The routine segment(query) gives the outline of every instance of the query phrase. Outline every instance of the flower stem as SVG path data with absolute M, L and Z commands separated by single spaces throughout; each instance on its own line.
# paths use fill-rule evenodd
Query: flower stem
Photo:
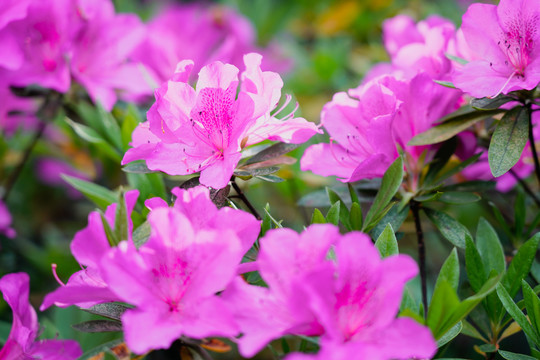
M 234 189 L 238 195 L 238 196 L 244 203 L 248 208 L 251 213 L 255 216 L 257 220 L 261 220 L 262 218 L 254 207 L 249 201 L 241 189 L 235 181 L 235 180 L 234 176 L 231 180 L 231 184 Z
M 418 248 L 419 266 L 421 282 L 422 299 L 424 306 L 424 318 L 427 318 L 428 305 L 427 298 L 426 266 L 426 259 L 424 238 L 420 219 L 419 212 L 421 204 L 413 200 L 410 204 L 411 205 L 411 209 L 415 224 L 417 238 Z

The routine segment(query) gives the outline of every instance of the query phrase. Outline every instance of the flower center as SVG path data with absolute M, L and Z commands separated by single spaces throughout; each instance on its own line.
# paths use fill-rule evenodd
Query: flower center
M 513 19 L 505 24 L 506 32 L 502 34 L 502 40 L 498 42 L 498 44 L 508 59 L 506 62 L 507 65 L 511 64 L 514 69 L 516 75 L 520 76 L 524 76 L 526 67 L 527 67 L 530 61 L 530 55 L 534 45 L 533 39 L 536 33 L 539 20 L 537 15 L 527 17 L 523 16 Z

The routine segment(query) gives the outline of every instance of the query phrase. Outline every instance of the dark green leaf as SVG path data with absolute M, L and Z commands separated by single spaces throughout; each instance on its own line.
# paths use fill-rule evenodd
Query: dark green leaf
M 495 109 L 497 110 L 475 111 L 459 115 L 450 119 L 415 136 L 407 143 L 410 146 L 429 145 L 439 143 L 449 139 L 478 122 L 486 118 L 502 112 L 503 110 Z
M 121 160 L 121 156 L 118 150 L 114 148 L 93 129 L 85 125 L 77 123 L 73 121 L 68 118 L 64 119 L 72 128 L 78 136 L 92 144 L 96 145 L 98 149 L 102 151 L 107 155 L 113 160 L 119 163 Z
M 506 265 L 504 253 L 501 243 L 496 232 L 490 224 L 484 218 L 480 218 L 477 229 L 476 236 L 476 242 L 478 250 L 484 264 L 486 274 L 493 270 L 494 270 L 499 274 L 503 273 L 506 269 Z
M 537 360 L 536 358 L 522 354 L 515 353 L 501 350 L 498 351 L 498 352 L 504 359 L 509 360 Z
M 440 348 L 445 345 L 452 340 L 458 335 L 460 334 L 463 328 L 462 322 L 458 322 L 458 323 L 442 336 L 437 340 L 437 347 Z
M 445 192 L 440 196 L 439 201 L 449 204 L 454 204 L 458 205 L 463 204 L 467 204 L 479 201 L 481 197 L 473 193 L 463 192 Z
M 390 256 L 399 254 L 397 240 L 391 225 L 387 223 L 387 225 L 382 233 L 375 242 L 375 246 L 378 250 L 382 258 Z
M 531 323 L 537 334 L 540 334 L 540 300 L 535 291 L 530 287 L 528 283 L 522 280 L 522 290 L 528 317 Z
M 312 216 L 311 223 L 312 224 L 322 224 L 326 223 L 324 216 L 319 209 L 315 208 Z
M 326 187 L 327 194 L 331 204 L 333 204 L 336 202 L 340 202 L 340 220 L 343 225 L 348 229 L 350 229 L 350 224 L 349 220 L 350 216 L 349 210 L 344 202 L 337 193 L 328 187 Z
M 90 333 L 111 332 L 122 331 L 122 324 L 116 321 L 104 320 L 93 320 L 73 325 L 71 326 L 75 329 L 82 332 Z
M 477 347 L 478 349 L 479 350 L 485 353 L 490 353 L 495 352 L 497 351 L 497 347 L 493 344 L 484 344 Z
M 488 152 L 488 160 L 491 171 L 494 177 L 498 177 L 509 171 L 518 161 L 523 151 L 528 140 L 529 122 L 530 113 L 526 107 L 515 107 L 504 115 L 497 125 L 491 139 Z
M 233 172 L 235 176 L 244 177 L 251 177 L 267 175 L 273 174 L 279 170 L 279 167 L 275 166 L 271 166 L 273 167 L 260 168 L 250 169 L 237 169 Z
M 115 236 L 119 241 L 128 240 L 128 226 L 129 228 L 127 209 L 124 194 L 121 190 L 115 216 L 115 225 L 114 230 Z
M 473 238 L 469 232 L 466 227 L 448 215 L 442 212 L 433 209 L 427 208 L 423 208 L 423 209 L 428 217 L 434 224 L 445 238 L 451 242 L 455 246 L 461 248 L 465 248 L 465 239 L 468 235 L 468 237 Z
M 457 147 L 457 138 L 452 138 L 442 144 L 435 154 L 432 161 L 429 164 L 428 170 L 422 182 L 422 185 L 428 185 L 432 183 L 438 173 L 445 167 L 449 160 L 455 152 Z
M 514 208 L 515 230 L 515 234 L 517 238 L 521 238 L 524 230 L 527 213 L 526 215 L 527 211 L 525 197 L 523 191 L 518 191 L 515 201 Z
M 450 283 L 445 280 L 440 280 L 434 290 L 430 305 L 428 309 L 427 320 L 427 325 L 431 330 L 436 340 L 441 338 L 447 331 L 455 325 L 454 323 L 453 325 L 443 331 L 439 330 L 443 327 L 446 317 L 447 319 L 454 310 L 459 306 L 459 299 L 457 296 L 455 291 Z
M 283 182 L 284 180 L 283 178 L 273 175 L 261 175 L 255 177 L 257 178 L 264 181 L 275 183 Z
M 350 183 L 347 183 L 348 188 L 350 197 L 352 203 L 359 203 L 359 199 L 355 189 L 354 188 Z
M 138 248 L 147 242 L 150 236 L 151 232 L 151 228 L 150 224 L 146 221 L 139 226 L 139 227 L 135 229 L 132 235 L 133 242 L 137 248 Z
M 513 98 L 502 94 L 494 98 L 489 98 L 471 99 L 471 106 L 476 109 L 481 110 L 491 110 L 499 108 L 503 105 L 507 103 L 516 100 Z
M 300 144 L 294 144 L 278 143 L 263 150 L 257 154 L 248 159 L 245 164 L 246 165 L 252 164 L 265 161 L 285 154 L 297 148 Z
M 527 318 L 515 303 L 510 295 L 502 284 L 498 284 L 497 287 L 497 294 L 502 303 L 504 307 L 510 315 L 517 323 L 528 337 L 536 344 L 540 344 L 540 339 L 538 335 L 529 322 Z
M 352 230 L 360 231 L 362 228 L 363 223 L 361 207 L 360 207 L 359 203 L 355 202 L 353 202 L 351 206 L 350 211 L 349 221 L 351 229 Z
M 329 223 L 333 224 L 337 226 L 339 224 L 340 208 L 340 202 L 338 201 L 332 205 L 327 214 L 326 218 L 326 222 Z
M 121 241 L 117 236 L 115 232 L 112 229 L 106 218 L 103 213 L 100 213 L 101 217 L 102 223 L 106 237 L 110 246 L 113 247 L 117 246 L 120 242 Z
M 509 265 L 507 270 L 501 282 L 511 297 L 514 297 L 517 293 L 521 285 L 521 282 L 529 272 L 539 245 L 540 237 L 540 233 L 538 233 L 521 246 Z
M 369 228 L 371 228 L 375 225 L 373 220 L 380 216 L 380 215 L 384 210 L 397 192 L 403 180 L 403 160 L 401 156 L 392 163 L 385 173 L 382 180 L 381 186 L 370 209 L 366 215 L 364 223 L 364 232 Z
M 418 202 L 430 202 L 439 200 L 443 194 L 444 193 L 440 192 L 436 191 L 437 192 L 429 193 L 413 197 L 413 201 L 414 200 Z
M 473 241 L 468 237 L 466 237 L 466 241 L 465 258 L 467 274 L 472 289 L 476 292 L 481 288 L 487 279 L 484 264 L 480 255 Z
M 99 208 L 105 209 L 109 205 L 117 201 L 117 197 L 116 193 L 99 185 L 93 183 L 88 181 L 83 180 L 63 174 L 62 173 L 62 178 L 72 186 L 78 190 L 82 193 L 90 200 L 96 204 Z
M 156 171 L 148 169 L 146 162 L 141 160 L 142 161 L 134 161 L 129 163 L 122 168 L 123 171 L 129 173 L 152 173 L 156 172 Z
M 82 309 L 82 310 L 90 313 L 108 318 L 114 320 L 121 321 L 121 317 L 123 314 L 130 307 L 117 303 L 101 303 L 103 304 L 98 304 L 91 307 L 87 309 Z
M 439 273 L 435 287 L 436 289 L 439 282 L 445 281 L 457 292 L 458 287 L 459 283 L 460 269 L 459 260 L 456 247 L 454 248 L 448 257 L 443 264 Z
M 443 172 L 439 173 L 435 180 L 435 183 L 439 183 L 462 171 L 465 168 L 478 160 L 482 154 L 483 153 L 479 153 L 472 156 L 466 160 L 448 169 Z
M 117 120 L 113 117 L 111 113 L 107 112 L 102 106 L 98 105 L 97 107 L 98 113 L 100 117 L 104 131 L 105 136 L 106 136 L 110 143 L 112 143 L 118 150 L 122 150 L 123 146 L 120 126 L 118 124 Z
M 377 224 L 371 231 L 370 234 L 373 238 L 378 238 L 386 226 L 387 224 L 391 224 L 393 229 L 397 232 L 407 217 L 409 212 L 409 206 L 407 205 L 402 209 L 398 211 L 398 206 L 393 206 Z

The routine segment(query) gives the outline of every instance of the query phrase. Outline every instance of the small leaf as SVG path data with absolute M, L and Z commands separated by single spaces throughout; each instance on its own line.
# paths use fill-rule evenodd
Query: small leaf
M 112 114 L 108 112 L 100 105 L 97 106 L 98 113 L 102 123 L 104 132 L 105 135 L 108 139 L 117 149 L 122 150 L 123 146 L 120 126 L 119 126 L 117 121 Z
M 115 232 L 111 228 L 109 223 L 104 214 L 100 212 L 102 223 L 106 237 L 110 246 L 113 247 L 117 246 L 120 242 L 120 239 L 118 239 Z
M 528 317 L 534 329 L 536 330 L 537 334 L 540 334 L 540 300 L 537 295 L 529 285 L 529 284 L 522 279 L 522 290 Z
M 315 208 L 312 216 L 311 223 L 312 224 L 325 224 L 326 222 L 324 216 L 319 209 Z
M 145 221 L 138 227 L 133 231 L 132 238 L 134 245 L 138 248 L 147 242 L 150 236 L 151 232 L 151 227 L 148 221 Z
M 439 201 L 445 203 L 458 205 L 463 204 L 467 204 L 479 201 L 481 197 L 473 193 L 463 192 L 445 192 L 440 196 Z
M 471 105 L 474 109 L 481 110 L 491 110 L 499 108 L 503 105 L 507 103 L 516 100 L 513 98 L 502 94 L 494 98 L 489 98 L 471 99 Z
M 332 205 L 327 214 L 326 218 L 326 222 L 329 223 L 333 224 L 337 226 L 339 224 L 340 208 L 340 202 L 338 201 Z
M 414 200 L 418 202 L 431 202 L 440 199 L 443 194 L 444 193 L 440 192 L 436 191 L 438 192 L 429 193 L 413 197 L 413 201 Z
M 97 146 L 97 148 L 107 155 L 113 160 L 119 162 L 121 161 L 121 156 L 119 151 L 114 148 L 93 129 L 85 125 L 77 123 L 68 118 L 65 118 L 66 123 L 71 126 L 77 135 L 88 142 Z
M 116 321 L 104 320 L 92 320 L 77 324 L 71 326 L 78 331 L 89 333 L 110 332 L 122 331 L 122 324 Z
M 464 59 L 454 55 L 447 53 L 445 53 L 445 56 L 449 59 L 458 63 L 458 64 L 465 65 L 469 62 L 468 61 Z
M 353 204 L 354 203 L 359 203 L 359 199 L 355 189 L 354 188 L 350 183 L 347 183 L 348 188 L 350 197 Z
M 63 174 L 61 174 L 61 177 L 72 186 L 79 191 L 84 194 L 87 198 L 93 202 L 99 207 L 105 209 L 109 205 L 117 201 L 117 195 L 112 191 L 101 186 L 88 181 L 83 180 Z
M 351 229 L 351 230 L 356 231 L 360 231 L 362 228 L 363 222 L 362 215 L 362 211 L 360 206 L 358 202 L 353 202 L 350 209 L 350 214 L 349 221 Z
M 285 154 L 290 152 L 295 149 L 300 145 L 298 144 L 294 144 L 278 143 L 263 150 L 257 154 L 248 159 L 244 164 L 247 165 L 256 163 L 266 161 Z
M 493 270 L 500 274 L 506 270 L 506 265 L 503 248 L 496 232 L 490 224 L 483 218 L 479 219 L 476 235 L 476 242 L 478 250 L 484 264 L 485 272 L 488 273 Z
M 409 146 L 429 145 L 439 143 L 449 139 L 463 131 L 478 122 L 486 118 L 503 112 L 505 110 L 495 109 L 497 110 L 475 111 L 455 116 L 436 126 L 431 128 L 424 132 L 416 135 L 408 143 Z
M 454 248 L 448 257 L 443 264 L 439 273 L 435 287 L 436 288 L 438 283 L 443 280 L 447 282 L 451 285 L 453 289 L 457 292 L 458 287 L 459 283 L 460 269 L 459 260 L 456 248 Z
M 340 220 L 343 225 L 348 229 L 350 229 L 350 225 L 349 220 L 350 214 L 348 209 L 346 205 L 338 194 L 330 188 L 326 187 L 326 191 L 329 198 L 331 204 L 333 204 L 337 201 L 340 202 Z
M 87 309 L 82 308 L 82 310 L 87 312 L 93 314 L 105 317 L 114 320 L 121 321 L 121 317 L 123 314 L 130 307 L 117 303 L 101 303 L 103 304 L 98 304 L 91 307 Z
M 122 171 L 129 173 L 144 173 L 142 174 L 149 173 L 154 173 L 157 171 L 149 170 L 147 166 L 145 161 L 134 161 L 129 163 L 122 168 Z
M 481 288 L 487 279 L 484 264 L 476 247 L 473 241 L 467 236 L 466 241 L 465 257 L 467 274 L 472 289 L 476 292 Z
M 440 331 L 440 330 L 444 324 L 445 319 L 459 306 L 459 299 L 451 284 L 445 280 L 440 280 L 434 290 L 430 305 L 428 309 L 427 320 L 427 325 L 431 330 L 436 340 L 446 333 L 454 324 L 444 331 Z
M 128 240 L 128 234 L 129 230 L 128 217 L 126 204 L 124 194 L 121 190 L 119 197 L 118 203 L 116 208 L 115 221 L 115 225 L 114 229 L 115 237 L 119 241 Z
M 498 284 L 497 287 L 497 294 L 502 303 L 504 307 L 510 315 L 518 324 L 527 336 L 536 344 L 540 344 L 540 339 L 538 335 L 529 322 L 527 318 L 515 303 L 510 295 L 502 284 Z
M 273 175 L 261 175 L 255 177 L 261 180 L 273 183 L 279 183 L 284 181 L 284 179 L 280 177 Z
M 449 88 L 456 89 L 456 88 L 452 82 L 447 81 L 433 80 L 436 83 Z
M 497 347 L 493 344 L 485 344 L 475 347 L 480 351 L 484 353 L 492 353 L 497 351 Z
M 523 151 L 528 140 L 529 124 L 530 113 L 526 107 L 515 107 L 504 115 L 497 125 L 491 139 L 488 151 L 488 159 L 490 168 L 493 176 L 498 177 L 509 171 L 517 162 L 520 158 Z
M 450 241 L 453 245 L 463 249 L 465 246 L 465 239 L 468 235 L 468 237 L 472 238 L 470 233 L 466 227 L 448 215 L 442 212 L 432 209 L 423 207 L 423 209 L 427 216 L 434 224 L 445 238 Z
M 382 233 L 375 242 L 375 246 L 378 250 L 382 258 L 390 256 L 399 254 L 397 240 L 391 225 L 387 223 L 387 225 Z
M 437 347 L 440 348 L 445 345 L 452 340 L 458 335 L 460 334 L 463 328 L 462 322 L 459 322 L 446 333 L 437 340 Z
M 233 172 L 235 176 L 244 177 L 251 177 L 267 175 L 273 174 L 279 170 L 279 167 L 273 166 L 271 167 L 262 168 L 248 169 L 243 168 L 241 169 L 237 169 Z
M 384 174 L 380 188 L 371 207 L 366 215 L 364 223 L 364 231 L 369 231 L 366 229 L 370 229 L 375 225 L 373 220 L 380 216 L 380 215 L 391 201 L 401 185 L 403 178 L 403 160 L 401 156 L 392 163 Z
M 391 224 L 392 228 L 398 231 L 403 223 L 407 217 L 409 212 L 409 206 L 407 205 L 399 211 L 398 206 L 393 206 L 377 224 L 370 232 L 370 234 L 374 239 L 378 238 L 385 228 L 387 224 Z
M 501 282 L 511 297 L 515 296 L 520 288 L 521 282 L 529 272 L 539 245 L 540 237 L 540 233 L 539 232 L 521 246 L 509 265 L 507 270 Z
M 498 352 L 504 359 L 509 360 L 536 360 L 536 358 L 522 354 L 515 353 L 501 350 L 498 351 Z

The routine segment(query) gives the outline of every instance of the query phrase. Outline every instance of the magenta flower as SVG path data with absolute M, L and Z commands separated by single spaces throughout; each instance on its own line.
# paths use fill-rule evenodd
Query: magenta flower
M 506 94 L 512 91 L 521 89 L 530 90 L 536 87 L 540 80 L 540 8 L 538 1 L 516 0 L 501 0 L 498 6 L 486 4 L 472 4 L 463 17 L 462 29 L 466 40 L 470 48 L 477 53 L 481 60 L 472 61 L 456 71 L 453 77 L 454 84 L 459 88 L 475 97 L 495 96 L 501 93 Z
M 324 176 L 336 175 L 344 182 L 353 182 L 364 178 L 381 177 L 389 166 L 398 156 L 392 129 L 392 124 L 400 103 L 392 91 L 385 86 L 379 79 L 374 79 L 348 95 L 344 93 L 335 94 L 333 100 L 325 105 L 321 114 L 321 122 L 331 137 L 329 144 L 317 144 L 309 147 L 305 152 L 301 160 L 301 170 L 310 170 L 317 174 Z
M 243 334 L 241 338 L 237 340 L 240 353 L 245 357 L 252 357 L 272 340 L 287 334 L 308 335 L 319 335 L 323 333 L 323 329 L 319 324 L 316 317 L 306 306 L 308 302 L 305 294 L 297 291 L 307 275 L 322 268 L 326 268 L 332 265 L 325 261 L 329 248 L 339 237 L 339 231 L 334 225 L 311 225 L 301 235 L 289 229 L 270 230 L 260 241 L 260 251 L 257 260 L 260 275 L 268 285 L 268 288 L 249 285 L 241 278 L 237 278 L 223 293 L 223 297 L 228 303 L 231 308 Z
M 181 336 L 200 338 L 211 336 L 235 336 L 239 331 L 232 316 L 222 299 L 214 295 L 225 288 L 232 279 L 242 258 L 242 253 L 239 241 L 231 230 L 211 231 L 196 231 L 186 216 L 174 208 L 157 208 L 150 213 L 149 220 L 152 230 L 150 239 L 137 251 L 131 242 L 122 242 L 108 253 L 101 265 L 110 288 L 125 302 L 135 305 L 135 309 L 126 311 L 122 319 L 127 344 L 133 352 L 142 353 L 154 349 L 169 347 L 173 341 Z
M 65 285 L 57 278 L 62 286 L 45 296 L 44 300 L 40 308 L 42 311 L 54 304 L 60 307 L 75 305 L 86 308 L 101 302 L 118 301 L 119 297 L 112 292 L 103 277 L 103 270 L 100 264 L 102 259 L 111 248 L 104 229 L 102 218 L 100 213 L 96 211 L 90 213 L 88 217 L 88 226 L 76 234 L 71 244 L 71 252 L 83 269 L 73 274 Z M 131 241 L 132 225 L 130 216 L 139 194 L 138 190 L 132 190 L 125 193 L 128 227 L 128 239 L 123 239 Z M 107 209 L 104 215 L 110 227 L 114 230 L 117 204 L 112 204 Z M 56 277 L 56 271 L 53 267 L 54 272 Z
M 15 230 L 11 227 L 12 219 L 11 215 L 6 205 L 0 200 L 0 234 L 4 235 L 9 238 L 13 238 L 17 235 L 16 234 Z
M 36 340 L 39 330 L 39 326 L 36 312 L 29 302 L 29 276 L 25 273 L 13 273 L 3 276 L 0 280 L 0 289 L 6 302 L 11 308 L 13 312 L 13 324 L 7 341 L 0 350 L 0 359 L 7 360 L 32 359 L 65 360 L 76 359 L 83 354 L 77 342 L 70 340 Z
M 15 0 L 4 0 L 0 9 L 0 54 L 3 54 L 0 58 L 0 68 L 5 68 L 11 70 L 17 70 L 22 64 L 24 56 L 22 49 L 17 43 L 17 35 L 8 29 L 4 30 L 4 29 L 10 22 L 22 19 L 27 15 L 28 7 L 30 6 L 31 0 L 25 0 L 21 1 Z
M 224 207 L 220 209 L 211 201 L 209 189 L 201 185 L 187 190 L 174 187 L 171 192 L 176 196 L 174 208 L 179 211 L 188 218 L 191 224 L 196 231 L 203 230 L 217 230 L 215 231 L 229 230 L 233 231 L 240 240 L 243 254 L 245 254 L 252 246 L 259 234 L 261 221 L 257 220 L 253 215 L 244 211 L 233 209 L 229 207 Z M 168 205 L 162 198 L 154 198 L 146 201 L 145 205 L 152 210 L 162 207 L 168 207 Z
M 143 41 L 145 30 L 140 20 L 136 15 L 126 14 L 115 14 L 113 3 L 109 0 L 96 0 L 92 1 L 80 2 L 77 8 L 79 16 L 79 30 L 73 40 L 73 53 L 70 66 L 73 77 L 86 89 L 94 102 L 99 102 L 108 112 L 112 109 L 117 99 L 117 90 L 132 96 L 149 95 L 153 92 L 151 82 L 145 78 L 145 74 L 142 68 L 136 63 L 127 61 L 129 54 Z
M 270 113 L 278 104 L 283 84 L 278 74 L 271 72 L 263 72 L 260 68 L 261 56 L 257 54 L 249 54 L 244 57 L 247 70 L 241 75 L 242 81 L 238 95 L 238 69 L 232 65 L 215 62 L 202 68 L 195 90 L 187 83 L 193 64 L 190 60 L 179 63 L 174 77 L 155 92 L 156 102 L 148 112 L 148 123 L 141 124 L 133 134 L 133 149 L 128 150 L 122 161 L 123 164 L 136 160 L 145 160 L 149 169 L 162 171 L 172 175 L 184 175 L 201 172 L 200 179 L 201 184 L 221 189 L 227 185 L 240 159 L 242 148 L 268 139 L 294 143 L 303 143 L 319 130 L 317 126 L 300 118 L 290 119 L 294 114 L 287 115 L 284 120 L 278 120 Z
M 324 333 L 321 337 L 321 351 L 316 355 L 292 355 L 286 359 L 345 359 L 362 358 L 378 360 L 422 358 L 429 359 L 435 354 L 437 347 L 429 329 L 408 318 L 396 318 L 399 308 L 405 283 L 416 275 L 418 271 L 416 263 L 408 256 L 398 255 L 381 260 L 378 252 L 367 235 L 354 232 L 342 236 L 335 246 L 336 267 L 323 269 L 312 273 L 301 283 L 298 291 L 307 293 L 307 305 L 313 312 L 324 329 Z

